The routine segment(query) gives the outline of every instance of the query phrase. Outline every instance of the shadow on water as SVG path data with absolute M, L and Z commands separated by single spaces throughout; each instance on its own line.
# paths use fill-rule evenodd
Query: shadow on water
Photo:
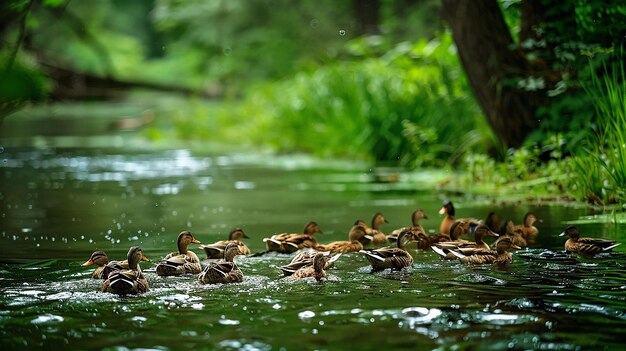
M 257 256 L 240 256 L 235 258 L 245 275 L 244 282 L 230 285 L 200 285 L 194 276 L 158 278 L 152 262 L 141 262 L 151 288 L 145 295 L 123 298 L 99 292 L 102 282 L 91 278 L 91 270 L 80 266 L 95 249 L 105 250 L 113 260 L 123 258 L 129 246 L 140 245 L 154 263 L 174 249 L 177 233 L 189 229 L 205 244 L 224 239 L 232 226 L 241 226 L 252 239 L 245 240 L 254 253 L 265 250 L 261 238 L 281 231 L 299 232 L 308 220 L 316 220 L 323 230 L 319 241 L 344 240 L 351 223 L 358 218 L 369 220 L 374 212 L 383 212 L 390 223 L 381 229 L 387 231 L 409 224 L 411 210 L 421 206 L 431 218 L 422 223 L 428 229 L 437 229 L 440 219 L 437 215 L 443 195 L 410 182 L 379 183 L 370 171 L 354 165 L 339 163 L 318 164 L 306 158 L 285 158 L 196 156 L 184 150 L 141 154 L 91 154 L 84 150 L 34 151 L 4 151 L 7 161 L 0 172 L 2 204 L 0 242 L 0 343 L 3 349 L 180 349 L 186 347 L 226 350 L 329 349 L 426 349 L 521 349 L 566 350 L 620 348 L 626 328 L 626 278 L 623 273 L 626 262 L 621 246 L 617 252 L 588 259 L 563 254 L 563 239 L 556 236 L 563 228 L 563 222 L 585 215 L 585 209 L 541 205 L 497 206 L 498 214 L 518 220 L 530 209 L 544 219 L 538 241 L 532 248 L 515 252 L 512 264 L 504 269 L 442 260 L 433 252 L 411 249 L 415 264 L 400 272 L 372 272 L 367 261 L 360 253 L 345 254 L 338 260 L 325 281 L 284 279 L 277 267 L 290 262 L 291 255 L 273 253 Z M 459 198 L 455 202 L 459 216 L 483 218 L 495 205 Z M 623 235 L 623 227 L 579 225 L 597 236 Z M 203 252 L 192 244 L 191 249 L 202 256 Z

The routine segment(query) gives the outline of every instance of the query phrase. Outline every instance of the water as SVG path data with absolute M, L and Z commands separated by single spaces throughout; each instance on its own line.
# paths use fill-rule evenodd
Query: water
M 0 340 L 1 349 L 143 349 L 170 350 L 192 348 L 224 350 L 445 349 L 539 349 L 543 350 L 620 349 L 626 329 L 626 260 L 621 246 L 616 253 L 591 259 L 569 259 L 561 254 L 564 239 L 557 236 L 568 222 L 589 214 L 584 207 L 548 206 L 538 203 L 504 205 L 440 193 L 429 175 L 415 176 L 400 174 L 400 183 L 381 183 L 375 171 L 357 164 L 314 161 L 303 157 L 203 156 L 185 150 L 127 153 L 73 149 L 43 150 L 5 148 L 2 157 L 7 160 L 0 168 Z M 533 210 L 541 219 L 539 241 L 533 248 L 515 253 L 513 265 L 507 270 L 442 261 L 432 252 L 411 250 L 416 262 L 408 271 L 371 273 L 366 259 L 357 253 L 342 256 L 325 282 L 283 280 L 276 266 L 287 263 L 292 256 L 279 254 L 236 258 L 245 276 L 243 284 L 200 286 L 193 277 L 162 278 L 155 275 L 152 263 L 142 263 L 151 288 L 145 295 L 123 298 L 99 292 L 102 282 L 90 278 L 92 270 L 81 266 L 95 249 L 105 250 L 112 259 L 122 259 L 130 246 L 139 245 L 154 262 L 174 249 L 177 233 L 189 229 L 205 244 L 223 239 L 233 225 L 241 227 L 252 238 L 245 241 L 255 253 L 264 250 L 262 238 L 278 232 L 298 232 L 308 220 L 316 220 L 324 232 L 319 241 L 345 240 L 350 225 L 358 218 L 368 219 L 379 210 L 391 223 L 382 228 L 387 231 L 408 224 L 412 210 L 420 206 L 431 217 L 422 224 L 432 230 L 438 228 L 440 201 L 449 196 L 455 201 L 457 216 L 483 218 L 492 209 L 519 222 L 526 211 Z M 582 224 L 578 227 L 590 236 L 624 239 L 624 225 Z

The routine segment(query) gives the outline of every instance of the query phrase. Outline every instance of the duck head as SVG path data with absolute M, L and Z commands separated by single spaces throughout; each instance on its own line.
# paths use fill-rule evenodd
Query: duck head
M 109 260 L 105 252 L 101 251 L 94 251 L 91 256 L 89 260 L 82 264 L 81 266 L 89 266 L 95 264 L 99 266 L 103 266 L 109 263 Z
M 239 240 L 243 238 L 249 239 L 247 238 L 249 238 L 241 228 L 235 227 L 234 229 L 233 227 L 229 233 L 229 240 Z
M 504 237 L 498 241 L 496 245 L 496 251 L 500 254 L 507 252 L 510 248 L 517 249 L 521 249 L 519 246 L 515 245 L 510 237 Z
M 140 261 L 149 261 L 149 260 L 144 254 L 141 248 L 136 246 L 130 248 L 128 252 L 127 257 L 128 264 L 130 269 L 136 270 Z
M 196 239 L 190 231 L 184 231 L 179 234 L 177 241 L 178 250 L 180 254 L 184 254 L 187 253 L 187 248 L 190 243 L 202 244 L 201 243 L 201 242 Z
M 376 229 L 380 228 L 381 225 L 387 223 L 389 223 L 386 219 L 382 213 L 378 212 L 374 214 L 372 218 L 372 223 L 371 228 Z
M 309 221 L 305 226 L 303 232 L 305 234 L 314 234 L 318 233 L 322 234 L 322 232 L 318 225 L 315 221 Z
M 428 217 L 424 212 L 422 209 L 417 209 L 413 211 L 412 216 L 412 222 L 414 226 L 415 226 L 419 225 L 419 221 L 422 219 L 428 219 Z
M 439 210 L 439 214 L 441 215 L 446 214 L 449 216 L 454 216 L 455 214 L 455 209 L 452 202 L 449 200 L 445 200 L 443 204 L 443 207 Z
M 564 236 L 566 235 L 570 237 L 571 238 L 576 238 L 576 239 L 580 237 L 580 234 L 578 228 L 575 226 L 568 226 L 563 232 L 558 235 L 560 236 Z
M 233 261 L 235 256 L 241 254 L 241 252 L 237 243 L 232 242 L 228 244 L 227 244 L 225 248 L 224 249 L 224 260 L 229 262 Z
M 360 225 L 355 225 L 350 229 L 349 234 L 349 241 L 358 241 L 362 243 L 365 242 L 371 242 L 372 238 L 372 236 L 367 234 L 365 227 L 364 227 Z

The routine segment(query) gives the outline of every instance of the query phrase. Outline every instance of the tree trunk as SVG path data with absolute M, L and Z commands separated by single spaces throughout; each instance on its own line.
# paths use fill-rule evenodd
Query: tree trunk
M 501 11 L 496 0 L 443 0 L 443 12 L 451 28 L 460 59 L 477 100 L 491 127 L 496 135 L 504 144 L 514 147 L 520 146 L 528 134 L 539 126 L 535 114 L 536 109 L 545 103 L 545 93 L 543 89 L 532 91 L 523 90 L 517 87 L 518 78 L 525 78 L 529 71 L 529 65 L 521 51 L 513 49 L 514 43 Z

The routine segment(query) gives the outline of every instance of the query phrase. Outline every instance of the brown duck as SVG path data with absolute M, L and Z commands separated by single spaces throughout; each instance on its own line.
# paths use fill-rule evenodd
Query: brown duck
M 198 279 L 199 282 L 205 284 L 231 283 L 243 282 L 243 274 L 234 261 L 234 257 L 240 254 L 239 247 L 236 243 L 228 243 L 224 250 L 223 260 L 211 263 L 205 267 L 203 271 L 199 274 Z
M 513 244 L 518 247 L 523 248 L 527 247 L 527 243 L 522 234 L 522 232 L 520 229 L 516 229 L 514 224 L 512 220 L 507 220 L 505 223 L 503 232 L 500 237 L 490 246 L 495 249 L 498 242 L 506 237 L 510 238 Z
M 188 250 L 188 245 L 192 243 L 201 244 L 190 231 L 184 231 L 179 234 L 177 241 L 178 252 L 172 252 L 165 256 L 156 266 L 156 273 L 160 276 L 167 276 L 189 274 L 197 274 L 202 270 L 199 259 L 195 253 Z
M 419 222 L 423 219 L 429 219 L 422 209 L 417 209 L 413 211 L 411 216 L 412 226 L 399 228 L 394 230 L 387 236 L 387 240 L 391 242 L 396 242 L 399 234 L 403 231 L 409 229 L 416 233 L 421 232 L 427 234 L 423 227 Z
M 112 271 L 102 286 L 102 291 L 121 295 L 138 294 L 146 292 L 148 289 L 148 283 L 143 274 L 139 266 L 139 261 L 149 261 L 144 255 L 142 249 L 138 247 L 131 247 L 129 250 L 127 255 L 128 269 L 116 270 Z
M 510 264 L 512 261 L 512 254 L 507 251 L 511 248 L 520 249 L 520 247 L 514 245 L 510 237 L 504 237 L 497 242 L 496 250 L 493 250 L 481 248 L 469 248 L 458 250 L 451 250 L 451 253 L 457 257 L 462 263 L 485 264 L 492 264 L 500 266 Z
M 359 241 L 370 236 L 366 233 L 366 229 L 362 226 L 358 225 L 354 225 L 349 232 L 349 241 L 338 241 L 327 244 L 316 245 L 315 250 L 318 251 L 329 251 L 332 253 L 346 253 L 355 252 L 359 251 L 363 249 L 363 244 Z
M 313 261 L 314 257 L 318 254 L 318 252 L 310 249 L 306 249 L 298 252 L 293 258 L 289 264 L 278 267 L 285 275 L 291 275 L 301 268 L 308 266 L 313 266 Z M 324 252 L 321 254 L 327 256 L 326 263 L 323 269 L 328 269 L 332 267 L 334 263 L 341 255 L 341 253 L 332 254 L 329 252 Z
M 120 261 L 109 261 L 108 257 L 104 251 L 94 251 L 91 256 L 89 260 L 82 264 L 82 266 L 90 266 L 94 264 L 98 266 L 93 272 L 92 277 L 96 279 L 107 279 L 109 274 L 113 271 L 116 270 L 128 269 L 128 260 Z
M 372 266 L 373 271 L 377 271 L 392 268 L 390 269 L 400 270 L 405 267 L 410 267 L 413 263 L 413 257 L 404 248 L 405 244 L 411 241 L 415 241 L 417 239 L 411 229 L 406 230 L 401 232 L 397 239 L 397 247 L 388 247 L 370 250 L 361 250 L 360 252 L 366 255 L 366 257 Z
M 361 220 L 357 220 L 353 225 L 359 225 L 365 228 L 367 235 L 372 238 L 368 242 L 367 238 L 362 238 L 361 241 L 363 245 L 368 245 L 370 244 L 379 245 L 387 243 L 387 236 L 379 229 L 382 225 L 388 222 L 382 213 L 378 212 L 373 215 L 371 222 L 371 227 L 367 226 L 365 222 Z
M 514 230 L 520 230 L 522 237 L 526 240 L 529 245 L 534 243 L 539 232 L 537 228 L 534 225 L 535 222 L 540 221 L 533 213 L 529 212 L 524 215 L 523 224 L 514 226 Z
M 245 243 L 240 240 L 244 238 L 248 239 L 249 238 L 241 228 L 233 228 L 229 233 L 228 240 L 224 240 L 218 241 L 212 244 L 206 245 L 199 245 L 205 251 L 207 258 L 212 259 L 219 259 L 223 258 L 224 254 L 224 250 L 227 244 L 233 242 L 237 244 L 242 255 L 246 255 L 252 253 L 248 247 Z
M 457 259 L 449 250 L 455 250 L 467 248 L 476 249 L 474 248 L 481 249 L 490 250 L 489 245 L 483 241 L 483 237 L 488 236 L 498 237 L 498 234 L 493 232 L 485 225 L 479 225 L 474 231 L 475 242 L 463 240 L 452 241 L 446 242 L 441 242 L 437 243 L 430 248 L 434 251 L 441 256 L 447 259 Z
M 312 248 L 316 246 L 317 242 L 313 234 L 322 233 L 317 223 L 312 221 L 306 224 L 302 234 L 291 234 L 285 233 L 273 235 L 272 237 L 263 239 L 266 245 L 268 251 L 273 251 L 283 253 L 292 253 L 303 248 Z
M 615 243 L 617 241 L 597 238 L 580 237 L 580 232 L 576 226 L 568 226 L 559 236 L 563 236 L 567 235 L 569 238 L 564 245 L 566 251 L 581 254 L 581 255 L 590 257 L 596 254 L 604 252 L 610 252 L 614 248 L 620 245 L 622 243 Z

